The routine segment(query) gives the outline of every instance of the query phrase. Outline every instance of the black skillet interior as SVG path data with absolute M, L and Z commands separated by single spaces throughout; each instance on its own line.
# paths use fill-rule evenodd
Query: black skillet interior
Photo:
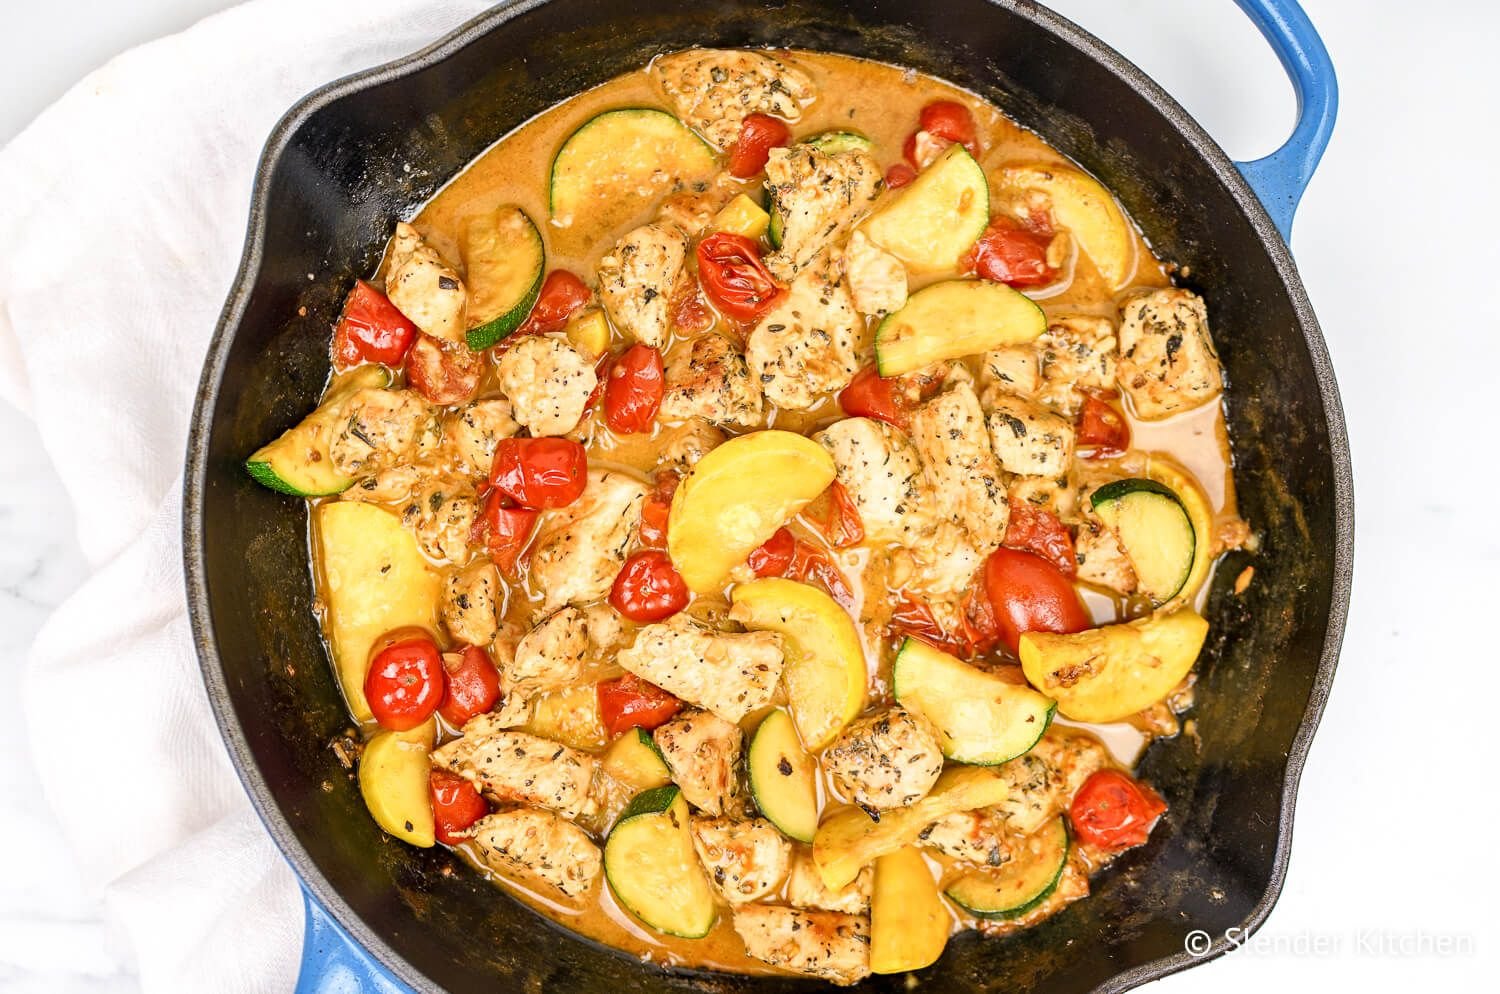
M 909 65 L 973 88 L 1099 175 L 1116 191 L 1162 255 L 1190 267 L 1190 285 L 1205 295 L 1230 381 L 1229 410 L 1242 512 L 1263 535 L 1264 550 L 1220 569 L 1210 607 L 1214 634 L 1201 666 L 1195 734 L 1155 745 L 1143 768 L 1172 804 L 1163 829 L 1095 882 L 1095 894 L 1040 927 L 1004 941 L 964 934 L 921 979 L 942 991 L 1123 989 L 1191 962 L 1182 952 L 1184 933 L 1261 922 L 1281 888 L 1294 782 L 1330 677 L 1348 589 L 1340 543 L 1347 542 L 1347 462 L 1330 371 L 1295 275 L 1269 224 L 1253 220 L 1229 163 L 1187 118 L 1134 69 L 1075 28 L 1026 2 L 859 0 L 745 4 L 708 0 L 557 0 L 494 11 L 467 31 L 468 45 L 387 70 L 300 115 L 264 164 L 249 263 L 228 305 L 209 368 L 191 456 L 187 530 L 190 585 L 205 673 L 223 728 L 256 803 L 301 875 L 354 934 L 417 988 L 462 991 L 774 990 L 807 984 L 661 971 L 573 937 L 503 896 L 443 850 L 416 851 L 381 835 L 363 809 L 356 785 L 328 745 L 348 726 L 311 613 L 303 506 L 253 485 L 239 469 L 243 456 L 306 413 L 326 379 L 329 328 L 352 277 L 370 272 L 391 229 L 490 143 L 547 106 L 668 50 L 695 44 L 800 46 Z M 1255 582 L 1242 597 L 1226 589 L 1247 560 L 1256 566 Z M 905 990 L 902 976 L 869 980 L 869 990 Z

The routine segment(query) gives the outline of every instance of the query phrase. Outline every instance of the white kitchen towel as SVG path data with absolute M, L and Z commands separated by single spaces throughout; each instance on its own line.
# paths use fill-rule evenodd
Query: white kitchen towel
M 268 132 L 295 100 L 322 83 L 419 49 L 490 5 L 479 0 L 255 0 L 119 57 L 86 78 L 0 152 L 0 395 L 34 416 L 45 447 L 72 499 L 90 576 L 45 625 L 33 648 L 23 689 L 33 751 L 45 789 L 88 883 L 101 891 L 112 922 L 131 947 L 145 992 L 288 992 L 295 979 L 303 916 L 296 882 L 249 806 L 213 723 L 189 636 L 180 563 L 180 495 L 187 428 L 205 349 L 241 254 L 254 169 Z

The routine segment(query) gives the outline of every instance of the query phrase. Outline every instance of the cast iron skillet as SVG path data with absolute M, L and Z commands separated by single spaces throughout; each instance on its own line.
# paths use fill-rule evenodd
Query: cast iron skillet
M 188 601 L 206 683 L 225 740 L 255 805 L 311 896 L 302 989 L 596 993 L 629 990 L 760 992 L 813 987 L 811 982 L 659 970 L 577 937 L 515 903 L 440 848 L 418 852 L 384 836 L 365 813 L 354 780 L 329 746 L 349 726 L 311 612 L 303 504 L 256 486 L 240 470 L 244 455 L 306 414 L 327 379 L 329 327 L 354 276 L 371 272 L 395 218 L 408 216 L 460 168 L 498 138 L 545 107 L 669 50 L 691 45 L 794 46 L 867 56 L 925 70 L 977 91 L 1101 177 L 1116 192 L 1163 256 L 1190 268 L 1187 284 L 1205 296 L 1230 383 L 1228 406 L 1241 510 L 1264 538 L 1259 555 L 1236 554 L 1218 573 L 1209 606 L 1214 631 L 1201 663 L 1195 735 L 1154 744 L 1142 767 L 1172 805 L 1152 839 L 1097 879 L 1094 894 L 1039 927 L 1002 941 L 965 933 L 918 979 L 938 991 L 1121 991 L 1226 950 L 1225 930 L 1259 926 L 1277 898 L 1287 863 L 1296 783 L 1331 681 L 1345 618 L 1352 557 L 1351 474 L 1342 414 L 1324 343 L 1281 235 L 1331 128 L 1335 93 L 1326 53 L 1294 0 L 1239 0 L 1273 43 L 1296 81 L 1304 115 L 1288 147 L 1244 169 L 1265 195 L 1265 205 L 1203 130 L 1138 69 L 1074 25 L 1025 0 L 792 0 L 755 4 L 717 0 L 528 0 L 499 6 L 422 53 L 330 85 L 297 105 L 272 134 L 257 178 L 245 257 L 208 354 L 188 449 L 184 525 Z M 1255 565 L 1255 581 L 1241 597 L 1226 589 L 1245 564 Z M 1183 947 L 1194 928 L 1214 938 L 1195 960 Z M 904 991 L 900 976 L 871 978 L 867 990 Z

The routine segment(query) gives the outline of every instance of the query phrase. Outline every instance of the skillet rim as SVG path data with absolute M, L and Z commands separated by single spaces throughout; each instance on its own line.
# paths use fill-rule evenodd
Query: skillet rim
M 256 168 L 242 257 L 207 349 L 189 429 L 184 476 L 182 532 L 185 586 L 192 635 L 214 719 L 237 773 L 257 813 L 304 889 L 377 961 L 414 991 L 442 991 L 389 945 L 355 913 L 307 855 L 255 761 L 229 698 L 210 610 L 204 560 L 203 514 L 213 411 L 217 405 L 225 366 L 264 256 L 271 177 L 296 133 L 313 115 L 345 97 L 433 66 L 514 18 L 543 5 L 550 0 L 503 0 L 430 44 L 404 57 L 339 78 L 309 93 L 290 108 L 271 131 Z M 1332 468 L 1335 542 L 1325 638 L 1306 707 L 1286 759 L 1275 854 L 1264 894 L 1242 922 L 1244 937 L 1263 926 L 1283 890 L 1290 856 L 1297 792 L 1310 747 L 1327 702 L 1344 635 L 1352 586 L 1354 543 L 1353 474 L 1346 423 L 1327 345 L 1288 247 L 1265 208 L 1228 155 L 1160 85 L 1113 48 L 1058 13 L 1028 0 L 987 0 L 1049 32 L 1110 71 L 1166 119 L 1227 190 L 1259 238 L 1288 294 L 1309 354 L 1324 410 Z M 1224 955 L 1233 947 L 1222 935 L 1200 956 L 1181 951 L 1123 971 L 1093 988 L 1093 994 L 1117 994 Z

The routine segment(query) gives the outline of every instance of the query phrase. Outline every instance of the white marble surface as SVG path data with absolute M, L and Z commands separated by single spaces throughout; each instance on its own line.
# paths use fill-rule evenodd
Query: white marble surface
M 1368 991 L 1404 991 L 1420 985 L 1472 991 L 1497 968 L 1493 861 L 1465 855 L 1493 826 L 1485 703 L 1498 691 L 1494 637 L 1484 631 L 1500 565 L 1500 547 L 1486 521 L 1486 497 L 1500 482 L 1492 456 L 1474 459 L 1470 447 L 1493 448 L 1493 371 L 1500 367 L 1500 322 L 1481 292 L 1500 268 L 1494 225 L 1500 203 L 1486 180 L 1466 186 L 1451 166 L 1466 164 L 1486 177 L 1497 150 L 1489 101 L 1500 89 L 1500 68 L 1488 46 L 1500 35 L 1500 15 L 1490 3 L 1304 0 L 1340 66 L 1344 101 L 1336 139 L 1298 217 L 1294 249 L 1335 358 L 1354 443 L 1359 510 L 1358 579 L 1343 663 L 1303 784 L 1290 877 L 1275 915 L 1251 945 L 1214 964 L 1159 983 L 1157 991 L 1301 989 L 1335 986 Z M 31 767 L 17 699 L 27 646 L 46 613 L 75 587 L 83 568 L 59 487 L 26 419 L 0 403 L 5 485 L 0 491 L 0 668 L 11 691 L 0 695 L 0 918 L 0 990 L 10 994 L 126 994 L 137 989 L 129 957 L 107 935 L 100 906 L 71 873 Z M 1248 159 L 1275 147 L 1291 118 L 1291 95 L 1269 51 L 1228 0 L 1056 0 L 1054 5 L 1141 63 L 1235 154 Z M 0 96 L 0 141 L 14 133 L 65 86 L 111 53 L 227 5 L 220 0 L 62 0 L 7 8 L 0 57 L 10 80 L 26 79 Z M 1429 133 L 1450 136 L 1441 151 L 1425 143 Z M 1438 832 L 1412 842 L 1409 827 Z

